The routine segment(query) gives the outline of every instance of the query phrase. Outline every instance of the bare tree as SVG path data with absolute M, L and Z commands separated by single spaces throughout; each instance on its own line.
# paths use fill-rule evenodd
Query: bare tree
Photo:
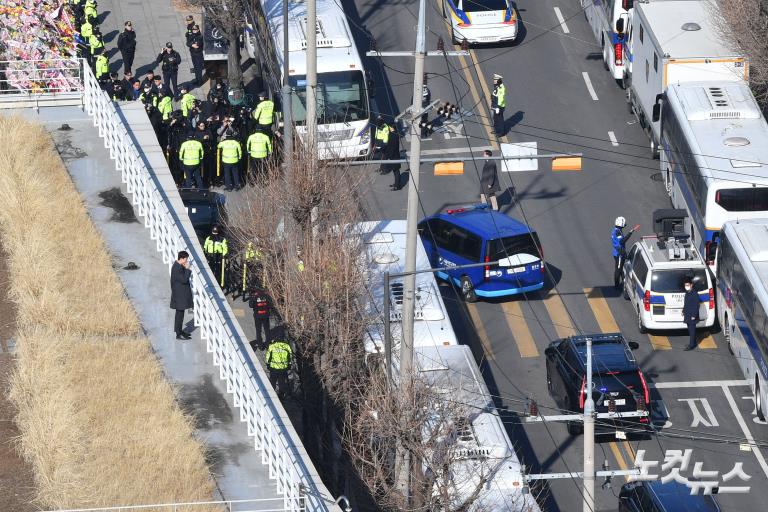
M 750 84 L 757 99 L 764 110 L 768 102 L 768 2 L 764 0 L 721 0 L 712 6 L 715 11 L 712 18 L 718 23 L 722 38 L 746 56 L 749 60 Z
M 205 16 L 229 41 L 227 63 L 227 73 L 230 90 L 242 90 L 244 86 L 239 43 L 240 38 L 243 33 L 245 25 L 245 14 L 243 2 L 248 0 L 189 0 L 190 4 L 201 8 Z

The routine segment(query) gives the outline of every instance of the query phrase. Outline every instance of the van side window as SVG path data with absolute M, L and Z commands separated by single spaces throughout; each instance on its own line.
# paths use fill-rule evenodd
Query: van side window
M 633 264 L 633 270 L 636 276 L 640 283 L 644 288 L 648 271 L 647 265 L 642 255 L 638 254 L 638 257 L 635 258 Z
M 627 257 L 627 261 L 632 262 L 638 249 L 637 248 L 638 246 L 634 245 L 628 254 Z
M 639 39 L 641 44 L 643 43 L 644 39 L 644 29 L 642 24 L 641 23 L 639 30 Z
M 477 263 L 480 259 L 481 247 L 481 238 L 469 232 L 464 229 L 454 225 L 450 225 L 448 229 L 448 243 L 445 248 L 463 258 Z

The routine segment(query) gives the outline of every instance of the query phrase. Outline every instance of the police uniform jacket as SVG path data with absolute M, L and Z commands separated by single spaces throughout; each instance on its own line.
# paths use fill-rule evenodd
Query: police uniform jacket
M 175 50 L 171 49 L 171 52 L 162 51 L 158 56 L 155 63 L 162 64 L 162 71 L 167 72 L 172 72 L 177 71 L 180 64 L 181 60 L 180 54 Z
M 204 47 L 204 42 L 203 38 L 202 33 L 198 31 L 197 33 L 193 33 L 188 36 L 186 45 L 189 49 L 191 55 L 202 55 Z M 199 44 L 198 45 L 197 49 L 192 46 L 195 43 Z
M 119 34 L 117 43 L 118 49 L 122 52 L 126 54 L 134 54 L 136 46 L 136 35 L 134 31 L 130 30 L 125 30 Z

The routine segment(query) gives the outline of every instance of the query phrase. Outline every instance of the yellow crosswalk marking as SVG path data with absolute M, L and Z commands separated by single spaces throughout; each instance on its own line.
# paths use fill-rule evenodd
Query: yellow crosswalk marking
M 618 465 L 620 469 L 625 470 L 630 469 L 626 462 L 620 449 L 619 446 L 615 441 L 611 441 L 609 444 L 612 452 L 617 461 Z M 625 479 L 629 479 L 625 475 Z
M 575 334 L 576 332 L 573 326 L 562 299 L 554 290 L 550 290 L 544 298 L 543 302 L 545 306 L 559 338 L 564 338 Z
M 648 337 L 651 345 L 654 350 L 670 350 L 672 347 L 669 338 L 666 336 L 660 336 L 649 334 L 648 333 Z
M 526 322 L 519 301 L 509 301 L 502 304 L 502 309 L 504 313 L 506 321 L 519 350 L 521 357 L 525 358 L 532 357 L 538 357 L 539 353 L 537 347 Z
M 717 345 L 713 337 L 709 334 L 707 334 L 707 336 L 702 339 L 698 344 L 698 348 L 705 349 L 716 349 Z
M 491 360 L 495 359 L 491 344 L 489 340 L 483 323 L 476 305 L 472 304 L 466 304 L 469 313 L 478 338 L 485 354 L 486 359 Z
M 600 288 L 584 288 L 583 290 L 587 298 L 589 304 L 595 316 L 601 332 L 606 333 L 621 332 L 611 312 Z

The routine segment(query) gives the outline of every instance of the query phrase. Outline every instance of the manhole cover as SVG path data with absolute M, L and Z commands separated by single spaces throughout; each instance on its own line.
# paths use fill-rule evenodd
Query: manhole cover
M 664 180 L 663 176 L 661 172 L 659 172 L 652 174 L 650 177 L 651 180 L 657 182 L 663 182 Z

